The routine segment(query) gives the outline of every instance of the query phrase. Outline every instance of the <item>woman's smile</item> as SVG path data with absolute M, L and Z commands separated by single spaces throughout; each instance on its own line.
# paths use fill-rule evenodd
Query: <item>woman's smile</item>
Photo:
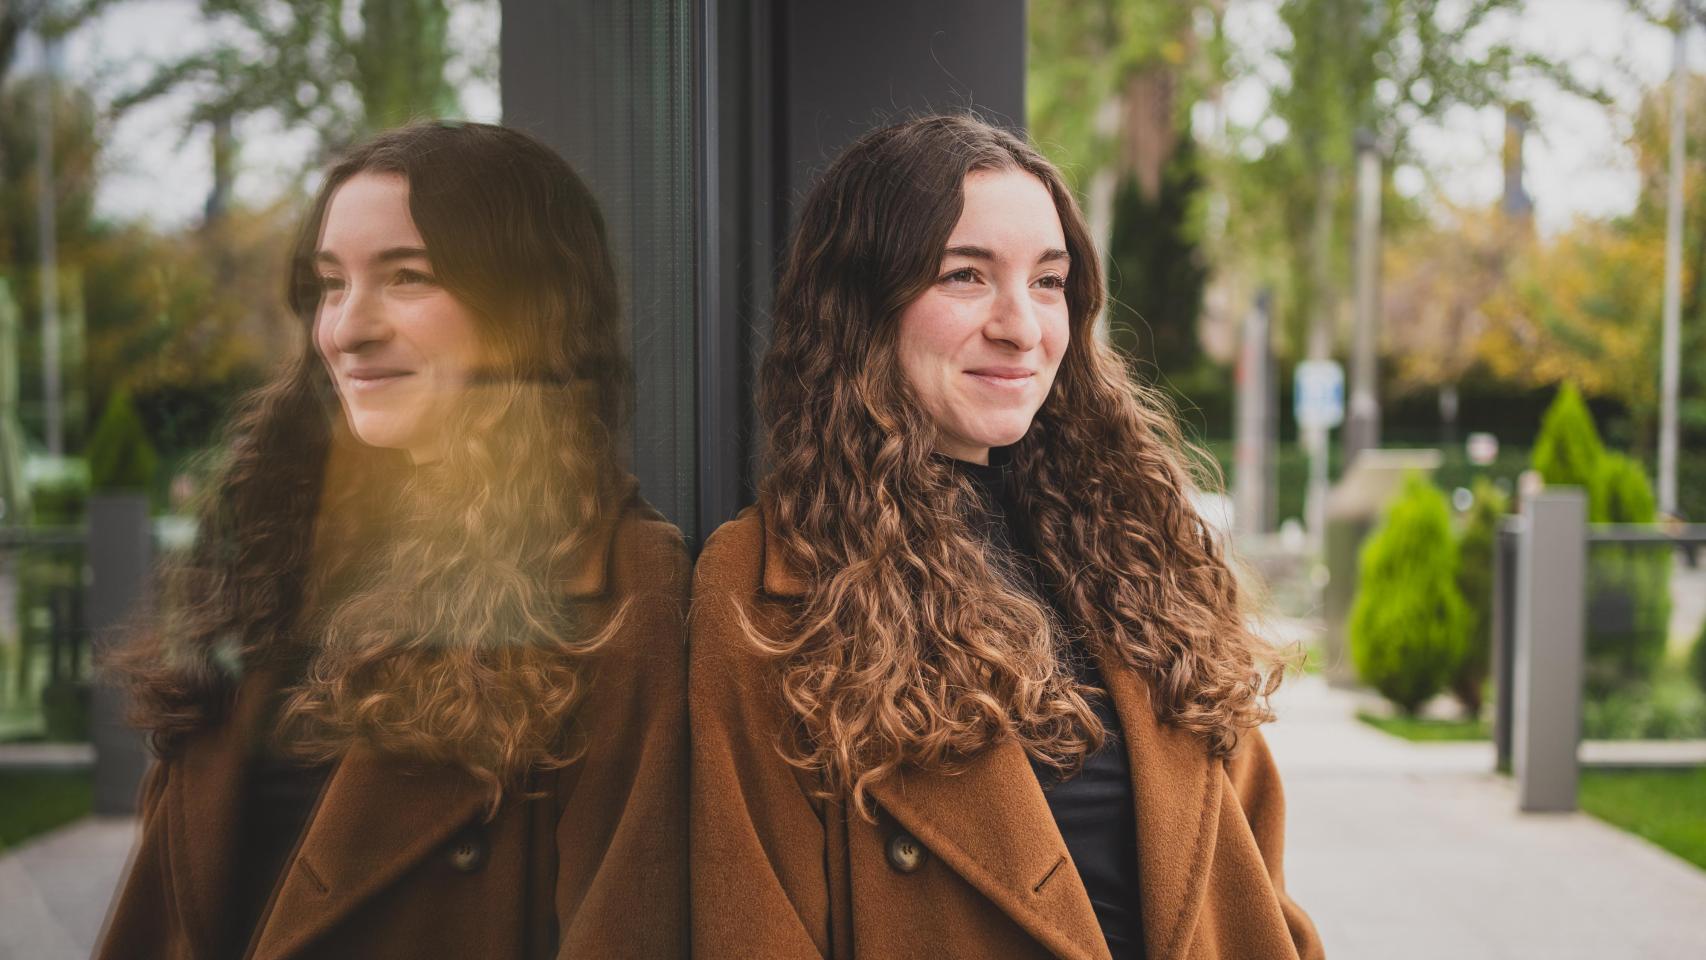
M 361 367 L 346 371 L 344 378 L 349 388 L 356 391 L 371 392 L 395 384 L 412 375 L 413 371 L 395 368 L 369 367 Z

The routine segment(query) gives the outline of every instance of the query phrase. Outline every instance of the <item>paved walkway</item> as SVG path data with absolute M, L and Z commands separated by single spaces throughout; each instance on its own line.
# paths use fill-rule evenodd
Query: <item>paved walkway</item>
M 1275 701 L 1282 721 L 1267 729 L 1289 791 L 1287 879 L 1294 896 L 1316 919 L 1333 960 L 1528 960 L 1543 957 L 1549 960 L 1676 960 L 1706 956 L 1706 872 L 1585 815 L 1518 815 L 1512 785 L 1491 773 L 1491 747 L 1485 743 L 1412 745 L 1352 720 L 1357 700 L 1312 676 L 1292 680 Z M 0 960 L 72 960 L 88 956 L 129 851 L 133 829 L 130 820 L 89 819 L 0 857 Z
M 0 960 L 83 960 L 91 955 L 109 902 L 123 870 L 134 836 L 134 821 L 128 818 L 89 818 L 0 855 Z
M 1267 730 L 1288 789 L 1287 874 L 1292 895 L 1314 916 L 1332 958 L 1495 960 L 1606 960 L 1676 960 L 1706 957 L 1706 873 L 1650 844 L 1583 814 L 1519 815 L 1512 784 L 1493 773 L 1489 744 L 1411 744 L 1351 720 L 1356 700 L 1312 676 L 1292 680 L 1275 700 L 1281 721 Z

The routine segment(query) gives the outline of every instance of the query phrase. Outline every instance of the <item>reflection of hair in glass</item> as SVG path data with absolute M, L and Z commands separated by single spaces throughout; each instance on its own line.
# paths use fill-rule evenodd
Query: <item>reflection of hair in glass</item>
M 1162 717 L 1206 736 L 1216 754 L 1228 754 L 1239 732 L 1267 718 L 1265 698 L 1278 677 L 1263 661 L 1266 645 L 1245 628 L 1235 583 L 1213 539 L 1187 498 L 1192 485 L 1177 425 L 1156 393 L 1131 383 L 1120 358 L 1093 333 L 1104 295 L 1097 252 L 1072 195 L 1057 170 L 1022 139 L 969 117 L 937 115 L 868 133 L 835 161 L 806 199 L 784 264 L 774 306 L 774 341 L 762 369 L 760 392 L 772 469 L 758 497 L 768 531 L 814 588 L 786 637 L 752 639 L 785 660 L 783 691 L 805 734 L 794 761 L 859 802 L 865 787 L 902 763 L 941 767 L 1012 737 L 1037 759 L 1071 769 L 1102 741 L 1104 734 L 1065 660 L 1065 630 L 1087 636 L 1093 651 L 1127 663 L 1149 679 Z M 963 180 L 979 170 L 1018 170 L 1036 176 L 1052 194 L 1072 262 L 1066 285 L 1071 338 L 1050 394 L 1012 456 L 1022 504 L 1034 523 L 1036 548 L 1066 624 L 1008 577 L 969 522 L 973 493 L 966 479 L 931 454 L 935 428 L 905 382 L 896 353 L 898 316 L 933 281 L 963 205 Z
M 601 639 L 575 627 L 557 584 L 593 524 L 614 518 L 629 495 L 612 449 L 628 381 L 619 341 L 617 292 L 601 216 L 588 190 L 560 157 L 526 134 L 490 125 L 425 123 L 390 131 L 353 150 L 330 170 L 294 247 L 288 298 L 307 332 L 321 296 L 312 260 L 332 192 L 358 173 L 396 174 L 408 181 L 410 210 L 441 286 L 472 310 L 496 363 L 477 377 L 447 424 L 444 457 L 429 468 L 411 469 L 402 453 L 364 446 L 349 433 L 329 377 L 310 340 L 278 376 L 245 400 L 229 428 L 229 451 L 200 518 L 200 535 L 190 555 L 168 572 L 158 617 L 118 661 L 137 694 L 137 716 L 165 755 L 189 732 L 220 721 L 239 669 L 307 663 L 306 677 L 283 706 L 291 750 L 328 760 L 356 737 L 401 754 L 462 765 L 500 793 L 529 768 L 567 763 L 575 752 L 562 733 L 581 692 L 580 661 Z

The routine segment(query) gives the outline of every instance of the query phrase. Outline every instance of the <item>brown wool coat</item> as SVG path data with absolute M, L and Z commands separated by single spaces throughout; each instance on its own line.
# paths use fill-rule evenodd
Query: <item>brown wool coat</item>
M 567 769 L 537 778 L 538 798 L 506 800 L 492 821 L 484 822 L 485 791 L 455 768 L 417 770 L 358 745 L 340 761 L 250 946 L 253 960 L 300 958 L 677 958 L 686 954 L 684 655 L 682 647 L 687 579 L 687 559 L 675 527 L 635 510 L 600 530 L 570 569 L 565 589 L 593 624 L 603 622 L 628 601 L 625 625 L 606 646 L 577 717 L 588 733 L 587 754 Z M 173 759 L 156 764 L 144 786 L 140 840 L 96 955 L 104 960 L 216 958 L 238 858 L 245 764 L 269 683 L 252 676 L 241 685 L 230 721 L 199 736 Z
M 691 820 L 693 949 L 696 960 L 811 958 L 1048 958 L 1108 960 L 1094 912 L 1023 750 L 1011 742 L 989 750 L 956 776 L 907 771 L 874 787 L 878 821 L 871 825 L 843 803 L 813 799 L 811 778 L 785 763 L 778 747 L 791 724 L 777 693 L 775 662 L 752 652 L 743 637 L 741 618 L 774 637 L 805 590 L 750 510 L 715 533 L 697 564 L 690 629 L 689 709 L 693 727 Z M 1277 771 L 1260 734 L 1249 735 L 1231 761 L 1212 760 L 1202 739 L 1156 720 L 1136 672 L 1118 667 L 1104 671 L 1131 753 L 1140 878 L 1140 907 L 1148 960 L 1270 960 L 1324 956 L 1311 920 L 1285 894 L 1282 869 L 1283 799 Z

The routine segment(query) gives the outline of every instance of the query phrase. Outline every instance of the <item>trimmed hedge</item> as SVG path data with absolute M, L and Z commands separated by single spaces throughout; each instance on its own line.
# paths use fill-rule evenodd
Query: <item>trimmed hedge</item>
M 1458 552 L 1452 531 L 1450 509 L 1445 496 L 1420 476 L 1411 475 L 1390 505 L 1380 528 L 1366 541 L 1361 555 L 1359 588 L 1349 625 L 1352 659 L 1360 677 L 1410 716 L 1452 680 L 1463 661 L 1470 612 L 1458 592 Z
M 1474 498 L 1458 543 L 1458 568 L 1456 582 L 1467 609 L 1464 654 L 1451 681 L 1451 691 L 1463 707 L 1465 716 L 1472 720 L 1479 717 L 1483 703 L 1485 682 L 1491 670 L 1492 598 L 1498 526 L 1509 505 L 1509 499 L 1489 480 L 1481 477 L 1473 485 Z

